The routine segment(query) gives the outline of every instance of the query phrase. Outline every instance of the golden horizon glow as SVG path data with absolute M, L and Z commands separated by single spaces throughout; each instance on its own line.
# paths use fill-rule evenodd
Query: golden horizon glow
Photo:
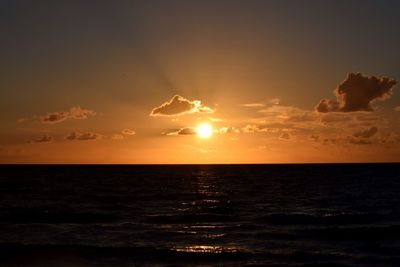
M 203 138 L 210 138 L 213 132 L 213 128 L 211 124 L 207 123 L 202 123 L 198 125 L 196 129 L 197 135 L 198 137 Z

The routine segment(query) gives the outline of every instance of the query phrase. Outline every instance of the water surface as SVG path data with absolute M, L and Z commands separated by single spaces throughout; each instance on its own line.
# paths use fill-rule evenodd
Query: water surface
M 212 266 L 218 265 L 239 266 L 391 266 L 400 266 L 400 164 L 319 164 L 313 165 L 111 165 L 82 166 L 76 165 L 0 166 L 0 264 L 7 266 Z

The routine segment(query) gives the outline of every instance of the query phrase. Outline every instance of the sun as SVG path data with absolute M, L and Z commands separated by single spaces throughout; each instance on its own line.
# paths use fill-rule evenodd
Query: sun
M 208 123 L 202 123 L 197 126 L 196 130 L 198 137 L 203 138 L 208 138 L 212 135 L 213 131 L 213 130 L 212 126 Z

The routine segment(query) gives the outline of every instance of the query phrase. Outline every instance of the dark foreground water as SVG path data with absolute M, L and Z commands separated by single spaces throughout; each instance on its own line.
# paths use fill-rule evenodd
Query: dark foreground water
M 0 166 L 0 265 L 6 266 L 222 266 L 400 266 L 400 164 L 375 164 L 333 165 L 259 165 L 131 166 Z

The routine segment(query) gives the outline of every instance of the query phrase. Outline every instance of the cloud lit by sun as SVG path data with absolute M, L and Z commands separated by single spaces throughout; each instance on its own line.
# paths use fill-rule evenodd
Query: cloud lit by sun
M 203 138 L 207 138 L 211 137 L 211 136 L 213 132 L 213 128 L 211 124 L 207 123 L 202 123 L 198 125 L 196 129 L 197 135 L 198 137 Z

